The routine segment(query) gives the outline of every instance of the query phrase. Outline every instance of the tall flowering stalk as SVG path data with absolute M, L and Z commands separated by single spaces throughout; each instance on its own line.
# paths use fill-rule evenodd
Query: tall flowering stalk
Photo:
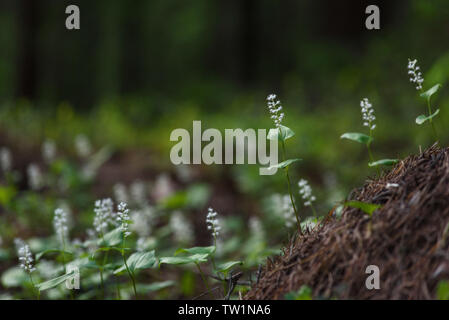
M 269 135 L 268 139 L 277 139 L 281 141 L 282 157 L 282 162 L 276 165 L 276 168 L 280 168 L 284 169 L 286 177 L 287 182 L 288 190 L 290 197 L 291 204 L 295 214 L 298 229 L 300 234 L 302 234 L 300 225 L 300 221 L 299 214 L 295 205 L 293 195 L 290 177 L 289 174 L 289 165 L 296 161 L 300 161 L 300 159 L 286 159 L 286 155 L 285 140 L 289 139 L 290 137 L 294 136 L 294 132 L 289 128 L 281 124 L 285 116 L 280 100 L 278 100 L 276 94 L 270 94 L 267 98 L 267 106 L 271 117 L 276 127 L 276 135 L 271 137 Z
M 427 102 L 427 107 L 428 115 L 421 115 L 416 118 L 415 122 L 420 125 L 427 121 L 431 124 L 432 129 L 434 136 L 437 141 L 438 137 L 437 132 L 433 122 L 433 118 L 439 113 L 439 108 L 433 113 L 430 101 L 433 94 L 436 93 L 441 86 L 440 84 L 437 84 L 428 90 L 424 92 L 423 89 L 423 85 L 424 79 L 420 70 L 421 70 L 417 63 L 417 59 L 408 59 L 408 64 L 407 68 L 410 82 L 414 84 L 417 91 L 420 92 L 420 97 L 426 98 Z
M 24 270 L 29 276 L 30 281 L 33 287 L 35 289 L 35 285 L 32 277 L 32 273 L 37 269 L 34 266 L 34 260 L 31 251 L 29 247 L 24 241 L 20 239 L 16 239 L 15 241 L 17 249 L 17 253 L 19 261 L 19 264 L 20 268 Z M 39 290 L 37 290 L 37 297 L 39 300 Z
M 360 101 L 360 105 L 362 116 L 363 126 L 367 127 L 369 131 L 369 135 L 361 133 L 353 132 L 345 133 L 339 138 L 350 140 L 366 145 L 370 161 L 368 164 L 369 167 L 376 167 L 378 175 L 380 176 L 380 172 L 379 165 L 392 165 L 398 162 L 398 159 L 384 159 L 375 161 L 371 150 L 371 144 L 374 140 L 373 133 L 374 129 L 376 128 L 374 111 L 373 107 L 368 98 L 364 98 Z
M 316 199 L 314 195 L 312 193 L 312 189 L 309 184 L 307 180 L 303 179 L 301 179 L 298 183 L 299 189 L 299 193 L 304 201 L 304 206 L 310 206 L 312 210 L 315 217 L 317 216 L 317 214 L 313 205 L 313 203 Z
M 137 293 L 134 275 L 129 268 L 125 255 L 125 239 L 131 235 L 131 233 L 129 230 L 129 224 L 131 220 L 129 216 L 129 210 L 126 203 L 122 202 L 118 206 L 118 210 L 116 220 L 122 233 L 122 248 L 121 253 L 126 269 L 131 280 L 136 298 L 137 298 Z
M 210 230 L 213 238 L 214 244 L 216 247 L 216 241 L 218 236 L 221 229 L 219 221 L 217 218 L 217 212 L 211 208 L 209 207 L 208 209 L 208 213 L 206 217 L 206 219 L 207 229 Z

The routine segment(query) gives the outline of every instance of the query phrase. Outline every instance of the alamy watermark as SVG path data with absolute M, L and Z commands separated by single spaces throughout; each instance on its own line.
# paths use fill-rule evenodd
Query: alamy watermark
M 193 121 L 192 138 L 188 130 L 181 128 L 173 130 L 170 136 L 170 141 L 180 141 L 170 150 L 170 158 L 172 163 L 176 165 L 185 164 L 199 164 L 203 163 L 207 165 L 216 164 L 245 164 L 245 153 L 247 160 L 246 164 L 257 164 L 268 167 L 263 167 L 259 169 L 259 175 L 272 175 L 277 172 L 278 156 L 278 148 L 277 129 L 270 129 L 267 136 L 267 129 L 248 129 L 244 130 L 240 129 L 224 129 L 224 141 L 221 132 L 217 129 L 211 128 L 207 129 L 202 132 L 201 121 Z M 266 142 L 270 140 L 269 147 Z M 203 142 L 208 142 L 204 147 Z

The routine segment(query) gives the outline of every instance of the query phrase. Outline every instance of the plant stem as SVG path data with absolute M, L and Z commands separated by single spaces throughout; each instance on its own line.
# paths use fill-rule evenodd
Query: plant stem
M 436 129 L 432 118 L 430 118 L 429 121 L 431 125 L 435 140 L 437 141 L 438 139 L 438 137 Z M 429 115 L 430 116 L 432 115 L 432 111 L 430 103 L 430 99 L 427 99 L 427 104 Z
M 291 188 L 291 183 L 288 171 L 288 165 L 285 169 L 287 182 L 288 187 L 288 191 L 290 196 L 291 203 L 294 210 L 297 223 L 297 227 L 299 231 L 300 235 L 302 235 L 302 232 L 300 224 L 300 220 L 298 212 L 294 203 L 293 196 Z M 282 141 L 281 139 L 282 151 L 282 159 L 284 162 L 286 157 L 285 144 L 283 140 Z
M 34 290 L 36 291 L 36 294 L 37 300 L 40 300 L 40 290 L 36 288 L 36 287 L 32 278 L 31 272 L 30 274 L 29 272 L 29 277 Z
M 315 217 L 319 217 L 317 215 L 317 213 L 313 205 L 314 204 L 310 204 L 312 210 Z
M 136 300 L 138 297 L 137 293 L 136 286 L 133 274 L 130 270 L 127 263 L 125 256 L 125 249 L 124 251 L 125 245 L 125 237 L 123 233 L 123 241 L 122 252 L 122 256 L 125 266 L 130 278 L 131 278 L 132 283 L 134 291 L 135 296 Z
M 211 297 L 214 298 L 211 291 L 210 290 L 207 280 L 204 275 L 201 269 L 199 264 L 197 263 L 195 263 L 196 266 L 199 272 L 203 282 L 205 284 L 206 288 L 207 291 L 210 292 Z

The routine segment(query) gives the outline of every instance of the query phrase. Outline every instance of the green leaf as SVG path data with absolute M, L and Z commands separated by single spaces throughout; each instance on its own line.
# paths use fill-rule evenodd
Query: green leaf
M 210 246 L 206 247 L 197 247 L 187 248 L 183 248 L 176 250 L 175 255 L 176 256 L 181 253 L 200 254 L 204 254 L 208 255 L 208 256 L 212 254 L 216 251 L 216 247 L 214 246 Z
M 344 139 L 346 139 L 350 140 L 364 144 L 368 144 L 372 142 L 373 140 L 373 138 L 367 135 L 360 133 L 345 133 L 339 138 Z
M 418 116 L 415 121 L 416 121 L 417 124 L 420 125 L 429 120 L 433 118 L 437 115 L 438 115 L 440 110 L 438 108 L 433 114 L 429 116 L 423 115 Z
M 286 300 L 312 300 L 312 292 L 311 288 L 305 285 L 303 285 L 300 289 L 296 291 L 292 291 L 288 293 L 284 296 Z
M 155 282 L 150 284 L 138 284 L 137 287 L 137 291 L 142 294 L 146 294 L 147 293 L 156 291 L 175 285 L 175 282 L 171 280 L 167 281 L 159 282 Z
M 53 288 L 61 284 L 74 276 L 74 272 L 70 272 L 72 273 L 65 274 L 61 276 L 55 278 L 38 284 L 35 286 L 40 290 L 38 291 L 42 291 Z
M 121 228 L 119 227 L 105 234 L 103 238 L 98 240 L 98 245 L 101 246 L 111 247 L 115 246 L 119 244 L 123 241 L 123 236 Z
M 132 273 L 136 270 L 143 269 L 152 268 L 156 265 L 157 260 L 155 256 L 155 251 L 153 250 L 154 251 L 144 252 L 138 252 L 134 253 L 127 259 L 127 263 L 129 268 Z M 126 266 L 124 265 L 118 269 L 114 271 L 114 274 L 116 274 L 126 270 Z
M 42 252 L 37 253 L 36 256 L 36 261 L 39 261 L 43 256 L 54 253 L 62 254 L 62 253 L 70 255 L 73 255 L 73 253 L 68 251 L 65 251 L 57 249 L 49 249 Z
M 358 201 L 352 200 L 354 201 L 348 201 L 343 204 L 347 207 L 349 207 L 356 208 L 361 210 L 368 214 L 370 216 L 372 216 L 373 212 L 378 209 L 382 207 L 381 205 L 369 203 Z
M 275 165 L 268 167 L 268 170 L 271 170 L 275 168 L 285 168 L 289 166 L 291 164 L 295 162 L 302 161 L 302 159 L 296 158 L 294 159 L 289 159 Z
M 398 160 L 400 159 L 383 159 L 374 162 L 368 163 L 369 168 L 370 167 L 374 167 L 382 165 L 390 166 L 395 164 L 400 161 Z
M 229 271 L 234 267 L 238 265 L 242 265 L 244 263 L 241 261 L 228 261 L 230 262 L 223 263 L 219 265 L 217 265 L 217 271 L 223 273 L 225 276 L 226 277 Z
M 197 263 L 207 262 L 207 260 L 208 254 L 195 254 L 190 256 L 184 257 L 161 257 L 159 260 L 159 266 L 162 264 L 180 265 L 184 264 L 193 263 Z
M 443 280 L 439 282 L 437 288 L 437 299 L 440 300 L 449 300 L 449 281 L 445 280 Z
M 426 98 L 429 102 L 431 97 L 431 96 L 437 92 L 441 86 L 441 84 L 437 84 L 425 92 L 420 94 L 421 97 Z
M 281 141 L 284 141 L 294 136 L 296 134 L 291 129 L 285 126 L 281 125 L 280 126 L 279 128 L 271 129 L 269 131 L 267 137 L 268 140 L 275 140 L 277 139 Z

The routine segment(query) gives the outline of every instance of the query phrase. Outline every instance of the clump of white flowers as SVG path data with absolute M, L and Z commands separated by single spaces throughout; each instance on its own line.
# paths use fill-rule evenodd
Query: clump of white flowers
M 20 268 L 31 274 L 32 272 L 36 270 L 34 266 L 33 265 L 34 259 L 33 259 L 31 251 L 29 247 L 26 243 L 19 239 L 16 239 L 17 253 L 19 258 Z
M 68 217 L 66 211 L 61 208 L 57 208 L 54 213 L 54 217 L 53 222 L 54 229 L 57 236 L 62 245 L 65 246 L 65 240 L 67 239 L 68 235 Z
M 95 214 L 93 225 L 97 233 L 103 236 L 107 232 L 109 224 L 114 224 L 113 201 L 109 198 L 105 199 L 98 200 L 95 202 L 95 206 L 94 210 Z
M 420 68 L 417 64 L 417 59 L 412 60 L 408 58 L 408 73 L 410 76 L 410 82 L 414 83 L 415 85 L 417 90 L 421 90 L 422 88 L 422 84 L 424 81 L 424 79 L 420 70 Z
M 145 183 L 139 180 L 135 180 L 130 186 L 130 193 L 132 200 L 134 204 L 135 205 L 142 208 L 147 206 L 148 205 L 147 196 L 147 189 Z
M 182 243 L 192 243 L 194 236 L 191 224 L 180 211 L 174 211 L 170 218 L 170 226 L 173 232 L 176 241 Z
M 128 210 L 127 205 L 125 202 L 121 202 L 118 206 L 118 210 L 116 220 L 120 227 L 122 232 L 123 232 L 125 238 L 132 234 L 129 230 L 129 223 L 131 220 L 129 216 L 129 208 Z
M 283 195 L 281 199 L 281 206 L 282 216 L 285 222 L 285 227 L 289 228 L 293 227 L 296 223 L 295 213 L 289 195 Z
M 78 155 L 83 158 L 86 158 L 91 154 L 92 150 L 90 142 L 88 138 L 84 134 L 80 134 L 76 136 L 75 141 L 75 148 Z
M 28 179 L 29 185 L 32 190 L 38 190 L 42 187 L 44 182 L 42 174 L 39 168 L 36 164 L 30 164 L 27 169 Z
M 284 117 L 284 113 L 282 111 L 282 107 L 281 103 L 278 99 L 277 101 L 277 96 L 274 94 L 270 94 L 267 98 L 267 104 L 269 111 L 271 115 L 271 120 L 272 118 L 274 122 L 277 128 L 278 127 L 279 127 Z
M 3 148 L 0 148 L 0 165 L 3 172 L 7 172 L 11 170 L 12 164 L 12 157 L 11 153 L 9 149 L 5 147 L 1 147 Z
M 45 140 L 43 144 L 42 145 L 42 155 L 46 163 L 51 163 L 55 160 L 56 154 L 56 145 L 54 141 L 52 140 Z
M 305 201 L 304 204 L 306 206 L 312 206 L 312 201 L 313 203 L 316 199 L 314 195 L 313 197 L 312 190 L 307 180 L 303 179 L 302 179 L 298 182 L 299 190 L 299 194 L 303 197 L 301 198 Z
M 219 234 L 219 232 L 221 229 L 219 221 L 216 217 L 217 217 L 217 212 L 212 209 L 213 208 L 208 208 L 208 213 L 206 219 L 207 229 L 212 231 L 212 233 L 211 233 L 215 240 Z
M 374 115 L 374 108 L 373 110 L 372 105 L 369 101 L 368 98 L 363 98 L 360 103 L 361 110 L 363 122 L 363 125 L 367 127 L 371 130 L 375 130 L 376 126 L 374 122 L 376 118 Z

